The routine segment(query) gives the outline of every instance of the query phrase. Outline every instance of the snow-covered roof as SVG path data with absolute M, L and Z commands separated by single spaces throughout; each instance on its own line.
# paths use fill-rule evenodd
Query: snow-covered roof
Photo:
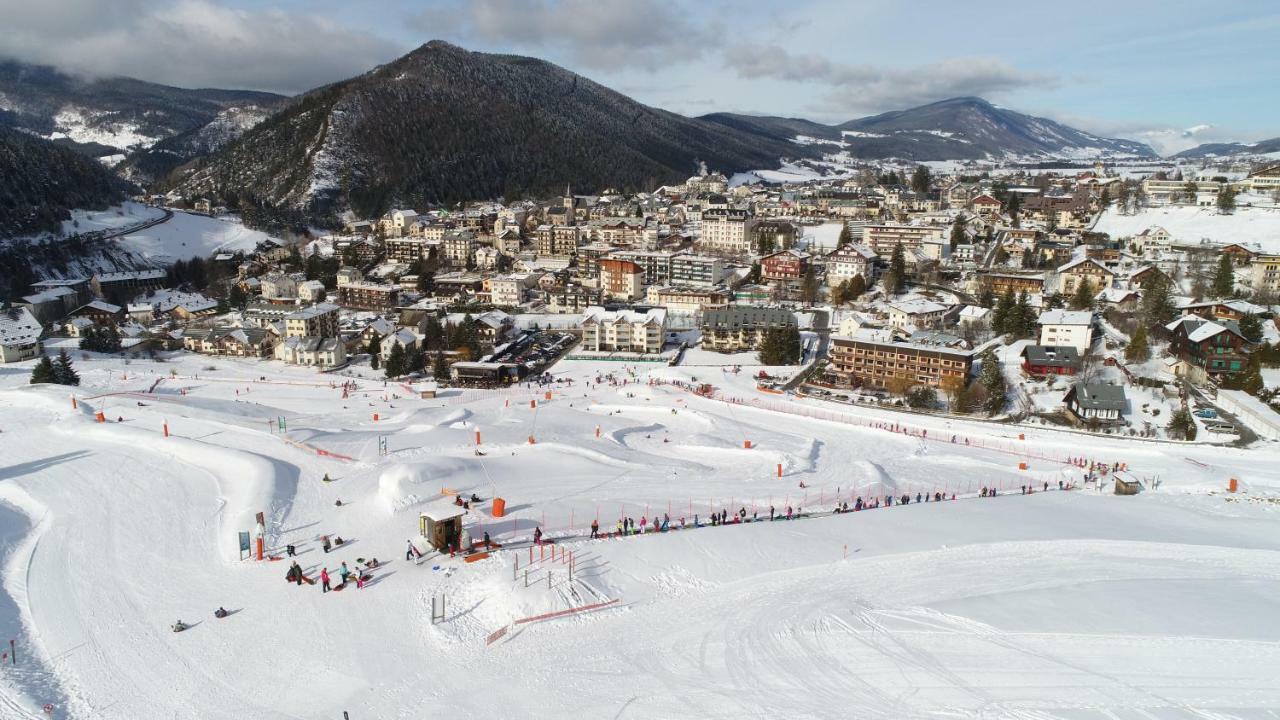
M 1114 274 L 1111 270 L 1107 269 L 1103 264 L 1092 258 L 1084 257 L 1079 257 L 1059 267 L 1057 272 L 1062 273 L 1067 272 L 1074 268 L 1090 263 L 1096 266 L 1102 270 L 1107 274 Z
M 37 341 L 44 328 L 27 307 L 0 311 L 0 345 L 27 345 Z
M 890 304 L 890 308 L 909 315 L 926 314 L 947 311 L 947 306 L 922 298 L 894 302 Z
M 436 522 L 447 520 L 465 515 L 467 510 L 461 506 L 457 505 L 453 502 L 446 499 L 441 499 L 424 506 L 421 516 Z
M 651 322 L 661 324 L 665 323 L 667 313 L 666 308 L 649 308 L 644 312 L 629 309 L 609 310 L 600 306 L 591 306 L 586 309 L 583 316 L 583 323 L 647 323 Z
M 1063 325 L 1072 326 L 1091 325 L 1093 318 L 1093 313 L 1086 311 L 1076 311 L 1056 309 L 1044 312 L 1040 316 L 1039 321 L 1041 325 Z
M 70 295 L 74 295 L 75 291 L 69 287 L 61 286 L 52 288 L 27 296 L 23 296 L 22 300 L 27 303 L 32 304 L 37 304 L 57 300 Z
M 286 316 L 286 319 L 299 320 L 313 319 L 322 315 L 340 310 L 337 305 L 330 303 L 319 303 L 308 307 L 300 309 Z

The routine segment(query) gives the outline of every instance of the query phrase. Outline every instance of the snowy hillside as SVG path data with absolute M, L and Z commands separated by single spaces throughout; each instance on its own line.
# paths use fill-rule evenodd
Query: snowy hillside
M 169 221 L 135 233 L 122 236 L 115 242 L 131 252 L 140 255 L 157 264 L 170 264 L 176 260 L 210 256 L 218 252 L 252 251 L 259 243 L 271 237 L 268 233 L 247 228 L 234 216 L 212 217 L 178 211 Z M 117 223 L 122 217 L 138 220 L 153 216 L 156 210 L 136 203 L 126 203 L 120 207 L 100 213 L 91 213 L 81 223 L 81 228 Z
M 1258 244 L 1265 252 L 1280 252 L 1280 210 L 1266 197 L 1241 195 L 1239 201 L 1254 197 L 1259 204 L 1254 207 L 1239 207 L 1230 215 L 1220 214 L 1216 209 L 1185 206 L 1167 206 L 1147 208 L 1134 215 L 1121 214 L 1113 206 L 1101 215 L 1094 229 L 1118 238 L 1135 235 L 1152 226 L 1164 227 L 1178 243 L 1198 243 L 1204 240 L 1218 244 L 1237 243 Z
M 1030 717 L 1043 718 L 1264 717 L 1280 704 L 1280 534 L 1275 532 L 1280 466 L 1275 445 L 1243 450 L 1130 442 L 1031 429 L 1022 441 L 999 425 L 920 417 L 757 393 L 749 375 L 715 367 L 629 369 L 616 363 L 560 362 L 551 390 L 455 391 L 422 401 L 398 385 L 360 380 L 343 398 L 342 378 L 261 362 L 179 355 L 167 362 L 81 359 L 77 409 L 65 387 L 27 386 L 30 363 L 0 367 L 0 552 L 4 566 L 0 627 L 16 640 L 18 667 L 0 674 L 0 716 L 110 718 L 436 717 Z M 406 541 L 442 489 L 483 499 L 463 516 L 468 533 L 506 546 L 478 563 L 436 555 L 421 565 L 405 560 Z M 289 562 L 241 560 L 235 539 L 265 512 L 267 554 L 282 556 L 291 544 L 308 579 L 377 558 L 366 587 L 333 592 L 284 582 Z M 1161 482 L 1134 498 L 1081 488 L 1082 471 L 1064 460 L 1127 462 L 1136 478 Z M 670 516 L 669 532 L 595 541 L 583 537 L 595 517 L 607 533 L 623 514 L 636 520 Z M 905 494 L 912 504 L 831 516 L 835 502 Z M 762 522 L 705 527 L 709 512 L 741 510 Z M 649 380 L 712 383 L 718 400 Z M 560 540 L 549 550 L 527 544 L 535 526 Z M 769 522 L 770 507 L 811 517 Z M 914 495 L 935 492 L 957 499 L 917 504 Z M 586 608 L 556 619 L 515 623 L 522 618 Z M 495 519 L 488 499 L 505 498 L 506 516 Z M 1241 480 L 1242 494 L 1220 494 L 1230 476 Z M 445 602 L 442 622 L 431 623 L 432 598 Z M 982 486 L 1001 488 L 1001 498 L 976 498 Z M 326 555 L 320 536 L 347 540 Z

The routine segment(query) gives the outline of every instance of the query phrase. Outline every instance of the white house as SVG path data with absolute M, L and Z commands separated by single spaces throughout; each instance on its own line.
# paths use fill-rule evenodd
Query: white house
M 318 367 L 324 369 L 336 367 L 345 363 L 347 358 L 345 345 L 341 339 L 335 337 L 293 336 L 286 338 L 275 347 L 274 354 L 276 358 L 290 364 Z
M 285 274 L 273 274 L 261 278 L 261 294 L 264 299 L 270 299 L 291 300 L 296 298 L 298 294 L 297 282 Z
M 958 323 L 963 326 L 988 321 L 991 313 L 991 309 L 982 307 L 977 305 L 966 305 L 960 312 L 958 316 Z
M 390 356 L 392 348 L 398 346 L 402 347 L 405 351 L 418 347 L 420 342 L 418 335 L 411 330 L 403 328 L 382 338 L 380 346 L 380 353 L 382 361 L 385 362 Z
M 887 307 L 889 325 L 899 328 L 906 328 L 911 325 L 917 328 L 924 328 L 940 320 L 947 310 L 947 306 L 925 299 L 914 299 L 892 303 Z
M 858 275 L 862 276 L 868 287 L 872 286 L 877 279 L 879 255 L 864 245 L 856 244 L 842 247 L 825 257 L 827 284 L 833 286 L 851 280 Z
M 650 308 L 644 311 L 623 309 L 619 310 L 608 310 L 598 305 L 586 308 L 583 318 L 583 331 L 582 348 L 589 351 L 617 351 L 648 354 L 656 354 L 662 351 L 666 330 L 667 312 L 665 308 Z
M 25 307 L 0 311 L 0 364 L 21 361 L 39 357 L 43 350 L 40 338 L 43 328 L 32 312 Z
M 321 281 L 315 280 L 310 280 L 302 283 L 297 286 L 297 293 L 298 299 L 306 303 L 316 303 L 324 299 L 325 295 L 325 287 Z
M 1092 343 L 1092 332 L 1093 314 L 1087 311 L 1051 310 L 1041 314 L 1039 319 L 1040 327 L 1039 344 L 1043 346 L 1073 346 L 1083 355 L 1087 354 Z

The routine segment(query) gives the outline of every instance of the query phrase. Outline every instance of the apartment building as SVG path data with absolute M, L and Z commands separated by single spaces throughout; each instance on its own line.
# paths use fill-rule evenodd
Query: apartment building
M 1280 255 L 1272 254 L 1257 254 L 1250 262 L 1252 287 L 1255 292 L 1262 291 L 1272 293 L 1280 292 Z
M 337 286 L 337 300 L 339 305 L 357 309 L 380 310 L 394 307 L 398 304 L 400 288 L 395 285 L 365 282 L 351 282 Z
M 750 252 L 754 238 L 754 229 L 757 223 L 747 210 L 731 209 L 714 209 L 702 212 L 700 244 L 705 250 L 736 254 L 745 254 Z
M 467 267 L 471 262 L 474 254 L 479 247 L 479 243 L 475 235 L 468 231 L 452 231 L 445 234 L 441 242 L 442 256 L 443 260 L 451 265 L 458 267 Z
M 889 258 L 897 245 L 901 245 L 905 251 L 919 250 L 928 242 L 938 243 L 946 240 L 946 228 L 940 227 L 897 225 L 881 224 L 883 225 L 868 225 L 864 232 L 864 244 L 879 255 Z
M 1082 355 L 1087 354 L 1092 342 L 1093 313 L 1088 311 L 1071 311 L 1058 309 L 1042 313 L 1039 319 L 1040 328 L 1039 345 L 1046 346 L 1073 347 Z
M 666 330 L 667 309 L 662 308 L 609 309 L 601 306 L 593 306 L 586 309 L 582 323 L 583 335 L 581 346 L 583 350 L 602 352 L 626 352 L 646 354 L 658 354 L 662 351 Z
M 768 329 L 797 326 L 795 316 L 786 309 L 749 306 L 733 306 L 722 309 L 708 310 L 703 313 L 702 328 L 702 348 L 724 352 L 735 352 L 755 350 L 759 348 Z
M 948 381 L 966 383 L 974 360 L 972 351 L 935 345 L 899 341 L 882 332 L 860 330 L 851 337 L 832 337 L 830 352 L 832 369 L 850 385 L 899 389 L 922 385 L 938 388 Z
M 676 285 L 698 287 L 710 287 L 718 284 L 724 276 L 723 262 L 720 258 L 708 256 L 680 253 L 672 256 L 670 260 L 670 270 L 665 282 Z
M 427 256 L 427 242 L 425 238 L 419 236 L 415 237 L 399 237 L 387 238 L 384 243 L 388 260 L 398 262 L 410 264 Z
M 554 255 L 570 255 L 574 254 L 585 236 L 585 232 L 583 228 L 571 225 L 543 225 L 538 227 L 535 233 L 535 242 L 537 255 L 541 256 Z
M 612 299 L 633 300 L 639 298 L 643 292 L 644 280 L 644 273 L 642 268 L 634 262 L 612 258 L 605 258 L 600 260 L 600 287 L 604 296 Z
M 339 307 L 331 303 L 321 303 L 296 311 L 285 316 L 285 337 L 303 337 L 307 336 L 326 337 L 334 337 L 338 336 L 339 312 Z
M 873 284 L 879 274 L 879 256 L 869 248 L 863 245 L 848 245 L 840 248 L 826 256 L 825 261 L 827 284 L 833 286 L 848 281 L 860 275 L 869 286 Z
M 647 304 L 665 306 L 671 313 L 694 314 L 707 310 L 725 308 L 729 306 L 733 298 L 732 293 L 724 289 L 708 289 L 689 287 L 652 285 L 647 288 L 645 298 Z

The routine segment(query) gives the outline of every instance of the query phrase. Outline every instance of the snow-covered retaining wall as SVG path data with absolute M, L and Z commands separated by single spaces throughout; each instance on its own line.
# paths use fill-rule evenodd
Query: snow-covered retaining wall
M 1262 438 L 1273 440 L 1280 440 L 1280 415 L 1260 400 L 1242 391 L 1234 390 L 1218 390 L 1217 401 L 1222 410 L 1232 414 Z

